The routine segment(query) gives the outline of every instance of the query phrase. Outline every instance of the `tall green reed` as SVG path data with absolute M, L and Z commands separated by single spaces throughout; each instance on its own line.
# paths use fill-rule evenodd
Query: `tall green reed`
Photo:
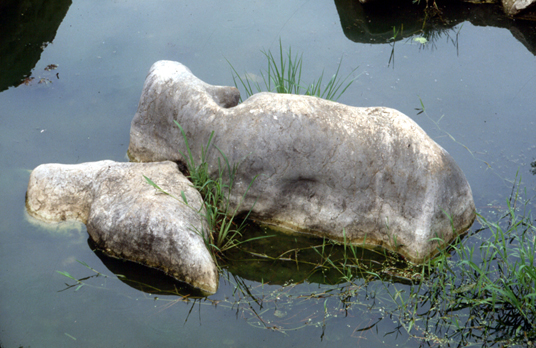
M 234 84 L 238 88 L 240 83 L 246 94 L 246 99 L 256 93 L 264 91 L 288 94 L 302 94 L 319 97 L 325 99 L 337 101 L 346 90 L 350 87 L 357 77 L 350 77 L 358 68 L 353 69 L 348 75 L 343 78 L 339 76 L 342 60 L 342 58 L 335 72 L 324 86 L 324 70 L 318 79 L 309 84 L 305 85 L 301 81 L 303 61 L 302 55 L 293 55 L 291 47 L 285 52 L 280 39 L 279 44 L 279 55 L 274 56 L 270 50 L 266 51 L 261 51 L 266 58 L 267 68 L 265 71 L 260 71 L 260 78 L 265 87 L 262 87 L 258 80 L 254 79 L 248 73 L 241 76 L 230 62 L 228 62 L 232 70 Z
M 519 207 L 520 198 L 519 191 L 515 190 L 506 205 L 506 213 L 497 221 L 492 221 L 480 214 L 476 214 L 481 228 L 463 238 L 459 236 L 448 249 L 440 249 L 438 255 L 421 268 L 421 277 L 415 277 L 412 287 L 403 289 L 392 284 L 386 284 L 391 299 L 396 305 L 402 322 L 410 335 L 430 335 L 431 331 L 442 333 L 441 342 L 448 345 L 457 342 L 487 346 L 500 345 L 507 346 L 536 341 L 536 270 L 534 262 L 535 252 L 536 227 L 531 212 L 527 210 L 527 201 Z M 436 238 L 441 246 L 444 242 Z
M 346 233 L 343 233 L 343 242 L 338 253 L 332 246 L 333 242 L 324 243 L 315 249 L 321 260 L 318 268 L 324 272 L 330 269 L 338 270 L 341 281 L 346 282 L 349 294 L 359 278 L 374 282 L 382 287 L 386 297 L 375 305 L 383 307 L 384 312 L 397 319 L 399 326 L 409 336 L 442 346 L 458 345 L 504 346 L 529 345 L 536 340 L 536 266 L 534 261 L 536 254 L 536 223 L 528 207 L 529 200 L 524 202 L 515 184 L 511 196 L 506 202 L 504 214 L 496 221 L 479 214 L 476 221 L 481 227 L 459 237 L 448 246 L 439 236 L 430 240 L 438 245 L 437 255 L 422 265 L 402 264 L 395 254 L 385 251 L 381 262 L 367 262 L 358 250 L 365 250 L 347 243 Z

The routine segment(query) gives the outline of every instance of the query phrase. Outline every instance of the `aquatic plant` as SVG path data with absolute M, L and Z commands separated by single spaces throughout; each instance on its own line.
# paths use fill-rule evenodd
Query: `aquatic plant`
M 232 189 L 239 164 L 231 165 L 225 154 L 216 146 L 212 142 L 214 130 L 211 134 L 206 146 L 202 147 L 200 163 L 197 163 L 191 151 L 185 131 L 178 122 L 174 121 L 176 125 L 180 130 L 184 140 L 187 153 L 178 150 L 186 161 L 188 176 L 193 185 L 200 193 L 203 199 L 203 207 L 197 212 L 205 218 L 209 226 L 209 231 L 196 231 L 203 239 L 207 247 L 217 264 L 216 255 L 222 256 L 223 252 L 244 243 L 261 238 L 266 238 L 271 236 L 261 236 L 244 240 L 239 240 L 246 225 L 247 218 L 250 212 L 238 220 L 237 215 L 241 202 L 239 202 L 233 210 L 228 199 Z M 210 176 L 207 160 L 208 152 L 211 146 L 215 147 L 221 156 L 218 160 L 218 174 L 215 178 Z M 163 190 L 149 178 L 145 176 L 146 182 L 159 191 L 172 196 Z M 180 198 L 171 196 L 190 207 L 185 195 L 182 191 Z M 246 189 L 241 201 L 244 199 L 256 176 Z
M 393 69 L 394 69 L 395 55 L 395 48 L 397 36 L 403 32 L 403 24 L 401 24 L 400 30 L 397 30 L 396 27 L 393 27 L 393 36 L 387 41 L 389 41 L 389 45 L 392 47 L 390 56 L 388 64 L 388 68 L 391 64 L 392 61 L 393 65 Z
M 319 78 L 306 86 L 302 85 L 301 77 L 302 71 L 302 55 L 292 55 L 291 47 L 289 47 L 288 52 L 284 52 L 280 39 L 279 44 L 279 58 L 274 57 L 270 50 L 266 51 L 261 51 L 264 55 L 267 62 L 267 67 L 266 71 L 259 71 L 264 87 L 247 73 L 241 76 L 230 62 L 228 62 L 232 70 L 232 75 L 235 86 L 239 88 L 238 81 L 246 93 L 246 99 L 256 93 L 264 91 L 291 94 L 302 94 L 314 96 L 330 100 L 337 101 L 341 96 L 350 86 L 354 82 L 357 77 L 351 78 L 351 76 L 358 68 L 353 69 L 346 77 L 342 78 L 339 76 L 342 60 L 340 61 L 336 71 L 332 76 L 325 86 L 323 85 L 324 71 L 321 74 Z
M 489 346 L 496 344 L 506 346 L 536 341 L 536 270 L 534 262 L 535 250 L 536 227 L 530 212 L 526 210 L 527 201 L 519 212 L 515 207 L 519 200 L 519 191 L 515 192 L 507 202 L 507 211 L 498 221 L 493 222 L 478 214 L 479 229 L 464 238 L 459 238 L 446 250 L 440 250 L 440 254 L 422 267 L 419 277 L 415 277 L 413 286 L 408 289 L 402 289 L 393 284 L 386 286 L 390 297 L 397 306 L 401 323 L 408 334 L 450 344 L 458 342 L 463 345 L 473 343 Z M 491 238 L 483 237 L 483 230 L 488 230 L 491 234 Z

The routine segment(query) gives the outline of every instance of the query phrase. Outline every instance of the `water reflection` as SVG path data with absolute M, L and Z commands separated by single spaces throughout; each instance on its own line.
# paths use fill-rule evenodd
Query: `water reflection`
M 382 2 L 381 6 L 374 3 L 365 5 L 353 0 L 334 0 L 339 15 L 342 29 L 347 38 L 354 42 L 384 44 L 388 42 L 402 40 L 417 35 L 425 37 L 432 42 L 446 36 L 451 38 L 454 45 L 459 24 L 468 21 L 477 26 L 491 26 L 508 29 L 516 39 L 520 42 L 532 53 L 536 55 L 536 29 L 532 21 L 513 20 L 505 15 L 498 4 L 476 4 L 460 2 L 438 3 L 441 14 L 428 19 L 423 0 L 419 6 L 411 1 L 393 1 Z M 0 7 L 0 52 L 0 64 L 2 71 L 0 78 L 0 92 L 12 86 L 17 86 L 30 76 L 45 47 L 54 40 L 58 28 L 70 7 L 72 0 L 58 0 L 52 1 L 30 0 L 22 2 L 16 1 L 1 2 Z M 399 32 L 394 39 L 393 28 Z
M 111 272 L 120 280 L 124 283 L 137 290 L 153 295 L 175 295 L 182 296 L 187 295 L 191 297 L 203 297 L 203 293 L 197 289 L 164 274 L 162 271 L 133 262 L 108 256 L 103 251 L 99 250 L 94 242 L 88 238 L 88 245 L 94 251 L 96 255 L 108 269 Z
M 18 86 L 27 77 L 31 76 L 31 71 L 39 60 L 45 47 L 54 40 L 58 28 L 66 14 L 72 2 L 71 0 L 60 0 L 50 1 L 40 0 L 14 1 L 0 2 L 0 53 L 0 66 L 2 70 L 0 77 L 0 92 L 12 86 Z
M 290 282 L 299 283 L 304 282 L 327 285 L 343 284 L 350 279 L 366 278 L 370 275 L 367 271 L 377 272 L 390 281 L 409 284 L 410 280 L 403 276 L 404 271 L 409 265 L 386 254 L 385 250 L 371 250 L 358 247 L 351 249 L 330 241 L 299 234 L 289 234 L 272 230 L 268 228 L 251 225 L 246 232 L 248 238 L 270 235 L 274 238 L 264 238 L 243 244 L 239 248 L 231 249 L 226 256 L 225 267 L 232 274 L 239 277 L 260 283 L 268 283 L 274 285 L 284 285 Z M 349 267 L 341 267 L 342 263 L 349 265 Z M 351 272 L 350 276 L 342 272 Z
M 227 252 L 224 260 L 219 260 L 220 264 L 225 270 L 226 278 L 243 288 L 247 288 L 246 283 L 253 282 L 258 284 L 281 285 L 305 283 L 323 285 L 343 285 L 350 281 L 367 280 L 371 278 L 372 272 L 384 280 L 399 284 L 412 285 L 412 280 L 406 276 L 410 265 L 382 252 L 362 248 L 346 249 L 342 246 L 329 241 L 302 235 L 291 235 L 252 225 L 246 232 L 248 238 L 271 234 L 274 238 L 265 238 L 246 243 Z M 96 246 L 92 240 L 88 239 L 89 247 L 115 277 L 131 287 L 149 294 L 188 296 L 190 298 L 204 297 L 203 293 L 197 289 L 166 275 L 161 271 L 132 262 L 108 256 Z M 343 263 L 348 266 L 342 268 Z
M 425 9 L 424 0 L 420 5 L 414 4 L 410 1 L 390 1 L 382 2 L 381 7 L 377 4 L 365 4 L 352 0 L 335 0 L 343 31 L 347 38 L 358 43 L 384 44 L 393 40 L 393 27 L 399 32 L 394 40 L 402 40 L 417 35 L 422 36 L 432 42 L 442 37 L 449 36 L 454 40 L 458 29 L 454 28 L 467 20 L 475 26 L 490 26 L 508 29 L 516 39 L 524 45 L 531 53 L 536 55 L 536 29 L 533 21 L 519 20 L 514 20 L 505 15 L 498 4 L 476 4 L 461 2 L 438 3 L 439 12 L 432 16 Z
M 405 342 L 408 336 L 405 332 L 408 327 L 408 317 L 403 324 L 407 326 L 396 331 L 391 321 L 403 322 L 405 312 L 389 301 L 388 289 L 393 295 L 404 290 L 407 295 L 410 291 L 409 286 L 387 283 L 367 282 L 357 278 L 356 284 L 323 285 L 323 283 L 334 283 L 338 281 L 338 275 L 325 269 L 325 280 L 320 268 L 311 276 L 316 278 L 314 283 L 288 284 L 284 286 L 271 286 L 266 283 L 281 284 L 291 272 L 290 265 L 295 264 L 289 255 L 284 255 L 291 261 L 274 261 L 263 258 L 251 261 L 252 265 L 245 265 L 248 260 L 230 260 L 229 266 L 233 273 L 226 274 L 224 269 L 219 293 L 213 297 L 220 302 L 216 305 L 204 300 L 185 302 L 178 296 L 168 296 L 156 295 L 159 299 L 155 301 L 151 288 L 145 286 L 140 289 L 147 295 L 138 297 L 137 291 L 131 289 L 141 288 L 120 278 L 121 282 L 109 281 L 109 285 L 121 285 L 111 291 L 103 292 L 95 288 L 85 287 L 78 292 L 74 291 L 78 285 L 70 290 L 60 293 L 55 293 L 62 288 L 64 281 L 72 282 L 56 274 L 55 270 L 68 271 L 78 278 L 92 273 L 76 263 L 70 268 L 56 261 L 70 257 L 85 261 L 91 266 L 108 275 L 113 275 L 87 254 L 91 254 L 83 238 L 83 245 L 71 243 L 65 251 L 56 239 L 52 239 L 42 246 L 32 239 L 38 230 L 34 228 L 26 227 L 19 228 L 17 211 L 22 203 L 27 180 L 20 180 L 19 168 L 28 168 L 44 161 L 51 161 L 50 152 L 59 152 L 54 158 L 63 161 L 75 161 L 77 157 L 86 158 L 101 157 L 103 152 L 116 144 L 103 136 L 102 146 L 98 147 L 95 141 L 82 142 L 84 134 L 93 137 L 96 132 L 75 132 L 77 125 L 82 123 L 83 127 L 98 127 L 114 129 L 114 136 L 120 138 L 122 133 L 128 134 L 128 126 L 124 127 L 115 125 L 99 125 L 100 121 L 83 116 L 97 114 L 99 112 L 78 113 L 84 107 L 88 98 L 93 100 L 91 105 L 103 104 L 102 109 L 115 110 L 117 105 L 128 104 L 115 90 L 128 88 L 129 80 L 119 82 L 112 87 L 99 87 L 111 97 L 107 99 L 97 98 L 97 85 L 110 85 L 108 76 L 114 64 L 117 68 L 117 76 L 130 74 L 132 69 L 130 62 L 133 51 L 126 48 L 133 46 L 143 47 L 146 53 L 153 47 L 155 54 L 136 53 L 136 59 L 132 59 L 132 66 L 141 66 L 144 75 L 135 83 L 136 90 L 132 99 L 136 104 L 139 97 L 138 84 L 143 78 L 150 63 L 164 56 L 176 59 L 178 54 L 171 55 L 165 46 L 176 45 L 185 51 L 203 51 L 201 47 L 202 43 L 197 46 L 183 39 L 173 41 L 169 39 L 158 41 L 163 29 L 175 28 L 163 15 L 158 26 L 153 17 L 144 18 L 146 13 L 160 13 L 154 8 L 147 10 L 140 4 L 139 15 L 143 14 L 143 20 L 133 20 L 142 32 L 149 31 L 151 38 L 133 39 L 135 31 L 130 30 L 127 37 L 113 33 L 117 46 L 127 52 L 122 57 L 115 60 L 107 58 L 108 65 L 95 73 L 94 81 L 78 85 L 74 84 L 68 87 L 74 87 L 73 99 L 59 103 L 56 98 L 48 104 L 41 103 L 42 99 L 37 99 L 37 91 L 21 87 L 4 92 L 3 108 L 12 107 L 13 111 L 7 110 L 4 122 L 9 118 L 14 120 L 18 112 L 13 106 L 18 99 L 27 106 L 22 111 L 26 114 L 33 114 L 37 108 L 48 107 L 46 113 L 55 114 L 60 108 L 65 110 L 65 115 L 73 115 L 74 126 L 63 126 L 63 122 L 48 122 L 45 126 L 50 130 L 54 125 L 61 129 L 54 134 L 47 132 L 43 134 L 36 130 L 37 136 L 21 136 L 32 131 L 27 121 L 20 123 L 4 123 L 5 132 L 1 148 L 7 168 L 2 178 L 5 188 L 3 192 L 4 196 L 10 198 L 5 204 L 2 234 L 4 236 L 2 254 L 5 258 L 4 264 L 9 266 L 3 274 L 3 314 L 1 341 L 1 347 L 38 346 L 62 346 L 63 339 L 72 340 L 63 333 L 68 332 L 78 338 L 78 344 L 85 346 L 105 346 L 113 342 L 123 342 L 127 346 L 185 346 L 192 345 L 223 346 L 225 341 L 234 340 L 235 343 L 224 344 L 229 347 L 263 342 L 265 346 L 281 345 L 286 346 L 297 345 L 318 346 L 323 327 L 327 327 L 328 333 L 323 339 L 333 337 L 332 345 L 366 345 L 371 347 L 384 346 L 383 341 L 387 341 L 386 346 L 404 345 L 415 347 L 428 345 L 427 341 L 413 340 Z M 507 151 L 501 155 L 482 157 L 488 160 L 496 160 L 496 166 L 518 166 L 512 162 L 507 149 L 524 150 L 528 162 L 533 161 L 533 148 L 525 149 L 533 144 L 523 147 L 516 142 L 523 127 L 516 126 L 522 124 L 529 130 L 534 126 L 525 118 L 526 123 L 515 123 L 515 116 L 530 115 L 522 108 L 505 103 L 506 111 L 501 109 L 503 116 L 495 119 L 497 123 L 503 124 L 504 132 L 498 132 L 494 143 L 489 143 L 485 136 L 492 138 L 491 133 L 475 134 L 480 124 L 463 122 L 463 115 L 479 109 L 484 113 L 492 114 L 481 104 L 488 103 L 498 108 L 502 98 L 497 102 L 493 100 L 494 93 L 487 96 L 489 89 L 485 88 L 486 95 L 475 93 L 467 93 L 467 99 L 474 99 L 474 104 L 457 99 L 458 94 L 464 94 L 455 90 L 456 82 L 444 85 L 445 89 L 438 92 L 436 96 L 452 93 L 456 94 L 455 102 L 445 104 L 449 108 L 448 115 L 452 116 L 452 122 L 459 122 L 455 115 L 460 113 L 460 124 L 470 130 L 468 137 L 475 133 L 474 137 L 479 142 L 486 140 L 482 148 L 488 153 Z M 141 266 L 114 259 L 105 260 L 105 255 L 95 254 L 114 272 L 164 290 L 174 290 L 173 279 L 160 276 L 156 283 L 149 282 L 144 275 L 152 270 Z M 423 330 L 433 331 L 436 337 L 444 337 L 456 316 L 452 315 L 442 317 L 431 312 L 426 312 L 415 322 L 413 334 L 420 337 Z M 475 196 L 484 195 L 484 191 L 494 191 L 488 195 L 505 203 L 500 194 L 510 194 L 510 189 L 505 190 L 490 184 L 478 186 L 479 182 L 488 180 L 480 176 L 481 172 L 472 170 L 471 165 L 467 165 L 468 175 L 474 179 L 473 183 L 476 187 Z M 474 29 L 467 35 L 463 36 L 473 26 L 465 25 L 462 29 L 461 34 L 467 46 L 486 46 L 477 40 L 494 42 L 494 38 Z M 515 85 L 519 67 L 505 72 L 511 79 L 494 74 L 487 81 L 485 74 L 481 74 L 484 80 L 483 84 L 470 85 L 467 91 L 497 81 L 504 86 Z M 450 341 L 452 346 L 457 345 L 460 335 L 465 335 L 474 326 L 472 336 L 465 340 L 480 342 L 478 335 L 482 322 L 473 321 L 473 326 L 466 320 L 473 314 L 462 313 L 463 324 L 467 323 L 468 330 L 457 332 L 450 331 L 450 335 L 457 335 Z M 43 66 L 50 63 L 60 63 L 62 68 L 71 63 L 80 69 L 93 72 L 94 64 L 86 62 L 79 65 L 78 61 L 84 54 L 77 54 L 66 58 L 64 63 L 57 60 L 42 62 Z M 347 39 L 334 36 L 326 37 L 320 31 L 317 36 L 320 43 L 327 46 L 332 42 L 347 42 L 340 45 L 344 48 L 351 48 L 352 44 Z M 85 36 L 65 30 L 71 35 L 64 35 L 62 46 L 75 45 L 86 40 Z M 501 64 L 522 61 L 523 55 L 496 65 L 497 57 L 488 63 L 486 71 L 499 71 Z M 4 12 L 0 9 L 2 34 L 0 38 L 2 49 L 0 59 L 7 59 L 3 46 L 6 39 L 5 31 Z M 363 61 L 373 61 L 367 47 L 355 44 L 364 56 L 358 61 L 361 66 Z M 301 333 L 284 336 L 271 331 L 304 327 Z M 305 268 L 300 265 L 300 274 L 289 276 L 297 282 L 307 275 Z M 300 28 L 290 27 L 290 30 L 280 32 L 286 43 L 291 32 L 300 32 Z M 489 335 L 499 337 L 508 335 L 508 331 L 495 326 L 495 331 Z M 388 80 L 391 75 L 386 75 L 375 72 L 373 81 Z M 503 24 L 513 32 L 519 23 L 509 20 Z M 385 99 L 387 103 L 394 104 L 400 103 L 400 97 L 395 95 Z M 256 44 L 265 37 L 250 35 L 247 41 Z M 468 18 L 478 25 L 485 25 L 487 18 Z M 65 154 L 59 150 L 65 147 L 77 148 L 67 154 L 71 160 L 64 158 Z M 514 47 L 518 45 L 505 39 L 499 47 Z M 460 70 L 460 74 L 469 73 L 475 66 L 469 65 Z M 80 6 L 72 6 L 70 12 L 82 8 L 79 12 L 86 13 L 81 1 Z M 468 56 L 478 57 L 478 50 L 467 49 Z M 250 16 L 249 20 L 258 22 L 267 16 L 263 13 L 261 17 Z M 96 16 L 90 12 L 86 19 L 76 13 L 75 19 L 81 18 L 85 21 Z M 392 27 L 385 26 L 387 40 L 392 36 Z M 102 8 L 108 13 L 113 2 L 107 2 Z M 99 287 L 103 278 L 93 278 L 93 284 Z M 235 48 L 242 55 L 247 56 L 249 51 L 242 48 Z M 64 137 L 59 133 L 65 133 L 73 128 L 72 137 Z M 420 85 L 405 85 L 406 89 L 418 90 Z M 269 327 L 268 333 L 250 328 Z M 56 50 L 55 55 L 60 56 L 69 53 L 62 50 Z M 203 33 L 203 28 L 192 25 L 191 29 Z M 43 250 L 48 244 L 57 246 L 52 250 Z M 89 333 L 100 340 L 84 337 L 84 333 Z M 220 28 L 215 31 L 223 36 L 228 33 Z M 57 140 L 40 139 L 49 134 Z M 444 35 L 450 34 L 453 38 L 455 30 L 448 30 Z M 410 60 L 417 61 L 419 56 L 409 55 Z M 131 118 L 129 112 L 119 112 L 127 118 Z M 171 11 L 168 7 L 166 13 L 177 13 L 181 9 Z M 370 51 L 381 51 L 376 44 Z M 61 98 L 59 91 L 49 94 Z M 262 249 L 247 249 L 256 252 L 266 252 Z M 249 49 L 258 54 L 258 46 Z M 490 11 L 495 15 L 501 16 L 500 11 Z M 58 33 L 54 43 L 59 43 L 60 37 Z M 500 173 L 507 177 L 509 172 L 505 170 Z M 489 126 L 491 116 L 487 116 L 481 120 L 487 119 Z M 30 65 L 25 74 L 29 73 L 34 65 Z M 303 258 L 305 252 L 299 252 L 298 257 Z M 303 56 L 313 54 L 314 52 L 306 51 Z M 409 29 L 409 24 L 404 23 L 404 30 Z M 207 37 L 214 27 L 208 27 Z M 424 304 L 419 310 L 419 314 L 426 308 Z M 210 342 L 207 337 L 213 336 L 215 341 Z M 386 312 L 394 313 L 392 320 Z M 163 333 L 162 328 L 169 329 L 169 333 Z M 337 18 L 329 18 L 330 22 L 336 22 Z M 109 36 L 93 34 L 97 38 Z M 337 52 L 332 55 L 338 58 L 341 53 Z M 206 57 L 198 61 L 212 61 Z M 422 55 L 422 60 L 429 59 L 427 55 Z M 177 305 L 170 307 L 173 301 L 177 301 Z M 525 172 L 528 178 L 536 177 Z M 247 269 L 255 267 L 255 263 L 260 264 L 256 269 Z M 248 26 L 240 21 L 234 20 L 241 25 Z M 236 287 L 240 283 L 246 283 L 240 288 Z M 3 82 L 4 73 L 6 69 L 0 74 Z M 280 252 L 274 252 L 273 256 L 279 256 Z M 495 30 L 485 31 L 491 33 L 498 33 Z M 212 8 L 220 10 L 215 3 Z M 85 43 L 83 47 L 94 48 Z M 444 68 L 438 68 L 439 73 L 443 72 Z M 519 79 L 521 86 L 526 81 Z M 443 320 L 438 325 L 434 325 L 438 320 Z M 474 5 L 464 4 L 472 9 Z M 527 91 L 533 84 L 528 83 Z M 415 69 L 414 64 L 407 69 Z M 26 314 L 31 313 L 31 321 Z M 430 86 L 431 91 L 438 87 Z M 526 97 L 523 102 L 531 101 Z M 210 23 L 202 20 L 198 23 Z M 164 303 L 164 297 L 170 301 Z M 491 9 L 493 6 L 482 5 Z M 125 22 L 118 22 L 118 27 Z M 402 26 L 397 22 L 397 29 Z M 431 93 L 429 99 L 436 95 Z M 202 310 L 198 312 L 199 303 Z M 182 324 L 188 320 L 187 326 Z M 249 291 L 253 296 L 246 295 Z M 341 30 L 336 28 L 336 34 Z M 200 41 L 197 35 L 195 41 Z M 377 41 L 382 44 L 387 41 Z M 509 124 L 514 129 L 510 131 Z M 39 243 L 45 238 L 39 238 Z M 25 25 L 32 26 L 32 22 Z M 35 117 L 41 116 L 37 112 Z M 517 134 L 517 138 L 510 137 Z M 143 278 L 136 278 L 136 274 Z M 335 9 L 329 8 L 333 13 Z M 254 259 L 250 254 L 249 259 Z M 207 71 L 215 69 L 211 67 Z

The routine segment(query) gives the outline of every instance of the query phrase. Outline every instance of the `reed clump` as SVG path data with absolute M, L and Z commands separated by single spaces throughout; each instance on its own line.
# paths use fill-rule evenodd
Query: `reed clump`
M 279 54 L 274 56 L 270 50 L 266 51 L 261 51 L 266 58 L 267 66 L 265 71 L 260 70 L 260 79 L 256 79 L 250 74 L 245 73 L 242 77 L 228 60 L 232 71 L 232 75 L 234 83 L 237 88 L 242 87 L 246 94 L 246 99 L 256 93 L 264 91 L 288 94 L 301 94 L 319 97 L 328 100 L 337 101 L 341 96 L 352 84 L 358 78 L 351 75 L 358 69 L 354 68 L 346 77 L 340 77 L 341 60 L 335 72 L 325 85 L 324 82 L 324 72 L 322 72 L 319 78 L 308 84 L 302 83 L 302 76 L 303 56 L 297 54 L 293 55 L 291 47 L 285 52 L 280 39 L 279 44 Z
M 512 346 L 520 344 L 529 344 L 536 341 L 536 269 L 534 261 L 536 254 L 535 244 L 536 230 L 534 219 L 527 208 L 528 200 L 521 204 L 519 190 L 513 190 L 513 194 L 507 201 L 505 213 L 496 221 L 492 221 L 480 214 L 476 214 L 481 227 L 463 238 L 459 237 L 448 249 L 440 250 L 439 254 L 420 269 L 420 274 L 409 288 L 390 284 L 386 287 L 400 317 L 402 323 L 408 334 L 420 337 L 429 337 L 441 344 L 477 344 L 485 346 Z
M 196 162 L 191 150 L 184 130 L 178 122 L 174 121 L 176 125 L 180 129 L 186 148 L 186 153 L 179 151 L 186 162 L 189 178 L 194 188 L 198 190 L 203 198 L 203 206 L 196 212 L 208 221 L 209 231 L 196 231 L 203 239 L 213 258 L 217 263 L 217 256 L 222 257 L 224 252 L 241 244 L 258 239 L 270 237 L 271 236 L 261 236 L 245 240 L 241 240 L 243 230 L 246 226 L 246 221 L 251 211 L 247 213 L 245 217 L 238 218 L 237 214 L 241 203 L 255 179 L 249 185 L 240 202 L 233 208 L 230 203 L 229 198 L 232 190 L 239 164 L 231 165 L 225 154 L 212 142 L 214 131 L 210 135 L 207 145 L 202 147 L 200 163 Z M 216 176 L 211 177 L 209 172 L 208 157 L 209 150 L 212 146 L 217 149 L 220 155 L 218 159 L 218 171 Z M 170 195 L 162 189 L 149 178 L 145 177 L 146 181 L 152 186 L 165 194 Z M 172 197 L 191 207 L 183 191 L 180 197 Z

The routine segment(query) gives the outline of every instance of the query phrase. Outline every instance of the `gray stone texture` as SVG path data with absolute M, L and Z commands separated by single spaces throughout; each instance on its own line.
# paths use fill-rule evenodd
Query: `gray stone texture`
M 256 178 L 240 208 L 244 213 L 252 209 L 252 218 L 263 223 L 331 239 L 350 242 L 355 245 L 380 246 L 397 252 L 414 262 L 422 262 L 435 253 L 438 245 L 430 239 L 438 237 L 448 242 L 470 227 L 475 217 L 475 209 L 471 189 L 462 171 L 449 154 L 437 144 L 411 119 L 398 111 L 383 107 L 353 107 L 313 97 L 270 93 L 259 93 L 237 106 L 239 92 L 233 87 L 211 86 L 195 77 L 188 68 L 177 62 L 159 61 L 153 65 L 146 79 L 137 113 L 132 122 L 129 155 L 131 160 L 145 162 L 170 160 L 186 163 L 180 152 L 187 153 L 184 140 L 174 120 L 184 128 L 193 154 L 198 161 L 211 133 L 215 132 L 213 143 L 233 163 L 240 163 L 235 185 L 230 199 L 236 206 L 252 181 Z M 212 175 L 216 175 L 221 155 L 215 147 L 210 147 L 208 161 Z
M 159 269 L 174 277 L 208 293 L 216 292 L 219 278 L 216 266 L 199 233 L 205 233 L 209 230 L 205 220 L 198 212 L 202 206 L 202 199 L 199 193 L 191 187 L 191 183 L 178 169 L 176 163 L 168 162 L 142 164 L 138 163 L 119 163 L 111 161 L 101 161 L 74 165 L 50 164 L 39 165 L 31 174 L 27 194 L 26 206 L 29 214 L 44 221 L 54 221 L 77 220 L 87 225 L 87 230 L 90 236 L 104 251 L 113 256 L 126 259 Z M 180 199 L 175 199 L 158 191 L 147 183 L 143 175 L 148 177 L 165 191 Z M 181 199 L 181 190 L 185 195 L 190 206 L 185 205 Z

